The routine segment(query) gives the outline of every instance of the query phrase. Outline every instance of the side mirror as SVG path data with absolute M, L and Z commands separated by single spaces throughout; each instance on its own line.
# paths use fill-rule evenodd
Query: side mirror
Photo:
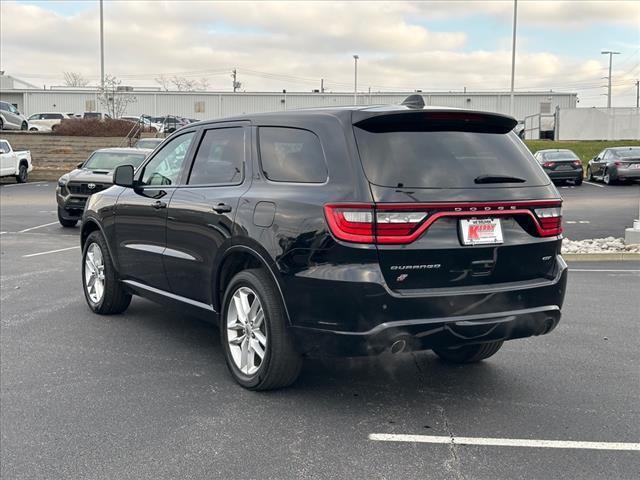
M 82 167 L 84 163 L 85 162 L 79 162 L 76 167 L 79 169 L 82 168 Z
M 113 183 L 119 186 L 131 188 L 134 186 L 134 167 L 131 165 L 120 165 L 115 169 L 113 177 Z

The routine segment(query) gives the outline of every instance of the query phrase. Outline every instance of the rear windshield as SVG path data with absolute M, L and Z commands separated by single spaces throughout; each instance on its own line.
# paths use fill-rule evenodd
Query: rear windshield
M 640 148 L 636 147 L 632 148 L 631 148 L 623 150 L 615 150 L 613 151 L 615 156 L 619 158 L 631 158 L 640 157 Z
M 138 148 L 144 148 L 153 149 L 161 143 L 162 142 L 154 139 L 150 139 L 148 140 L 140 140 L 136 142 L 135 147 Z
M 544 160 L 575 160 L 579 158 L 572 152 L 568 151 L 562 152 L 547 152 L 543 154 Z
M 83 168 L 91 169 L 110 170 L 114 169 L 120 165 L 132 165 L 135 169 L 143 162 L 146 156 L 145 154 L 106 152 L 96 152 L 90 157 L 84 165 Z
M 355 136 L 365 172 L 370 182 L 382 186 L 417 188 L 447 188 L 537 186 L 548 184 L 548 179 L 529 151 L 513 133 L 487 133 L 460 131 L 394 131 L 372 132 L 354 126 Z M 475 180 L 484 176 L 514 177 L 519 180 L 513 182 L 483 182 L 479 184 Z

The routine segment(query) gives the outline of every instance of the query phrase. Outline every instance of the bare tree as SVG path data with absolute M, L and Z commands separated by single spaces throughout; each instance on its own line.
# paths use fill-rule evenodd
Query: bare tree
M 157 78 L 155 78 L 156 83 L 158 83 L 164 91 L 169 91 L 169 88 L 171 84 L 171 81 L 163 74 L 162 74 Z
M 64 78 L 64 82 L 65 86 L 74 87 L 85 87 L 90 83 L 81 73 L 75 72 L 63 72 Z
M 112 118 L 119 118 L 124 114 L 129 104 L 137 102 L 137 98 L 128 91 L 123 88 L 121 84 L 123 82 L 112 75 L 106 75 L 105 78 L 104 85 L 99 88 L 98 99 L 99 103 L 103 106 Z
M 205 91 L 209 90 L 210 86 L 209 80 L 208 79 L 203 77 L 203 79 L 202 77 L 198 83 L 198 87 L 197 90 L 201 91 Z
M 171 79 L 171 83 L 175 86 L 178 91 L 192 91 L 196 90 L 197 84 L 197 80 L 189 79 L 185 77 L 173 76 Z

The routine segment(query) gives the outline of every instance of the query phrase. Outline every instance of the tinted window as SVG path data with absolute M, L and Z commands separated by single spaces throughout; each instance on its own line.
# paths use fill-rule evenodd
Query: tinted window
M 190 132 L 174 138 L 170 141 L 151 159 L 149 163 L 145 166 L 141 181 L 141 185 L 175 185 L 179 181 L 185 159 L 195 132 Z
M 7 111 L 9 111 L 8 104 L 4 103 L 5 102 L 0 102 L 0 110 Z
M 579 158 L 571 151 L 561 151 L 559 152 L 548 152 L 544 154 L 544 160 L 575 160 Z
M 636 147 L 630 147 L 632 148 L 621 150 L 614 150 L 613 153 L 616 157 L 621 158 L 631 158 L 640 157 L 640 148 Z
M 9 147 L 7 143 L 3 141 L 0 141 L 0 151 L 3 153 L 8 153 L 9 151 Z
M 142 154 L 123 152 L 110 152 L 95 152 L 87 161 L 83 166 L 83 168 L 100 170 L 111 170 L 120 165 L 132 165 L 136 167 L 140 166 L 146 157 L 146 155 Z
M 375 133 L 354 127 L 358 147 L 366 175 L 372 183 L 383 186 L 419 188 L 454 188 L 485 187 L 488 185 L 476 185 L 474 179 L 486 175 L 506 176 L 521 178 L 524 182 L 515 184 L 525 186 L 548 184 L 548 179 L 529 152 L 514 134 L 470 132 L 466 131 L 389 131 Z M 509 186 L 514 184 L 500 183 L 496 186 Z
M 259 133 L 260 157 L 264 174 L 269 180 L 284 182 L 319 183 L 325 182 L 327 178 L 327 169 L 322 148 L 318 137 L 310 131 L 290 128 L 272 127 L 260 127 Z
M 43 118 L 46 119 L 61 119 L 63 118 L 62 114 L 56 113 L 46 113 L 48 114 L 43 114 Z
M 99 119 L 101 118 L 101 114 L 97 112 L 88 112 L 84 113 L 84 118 L 89 119 Z
M 205 131 L 196 155 L 188 183 L 192 185 L 231 184 L 238 184 L 242 182 L 245 150 L 244 141 L 244 128 L 223 128 Z

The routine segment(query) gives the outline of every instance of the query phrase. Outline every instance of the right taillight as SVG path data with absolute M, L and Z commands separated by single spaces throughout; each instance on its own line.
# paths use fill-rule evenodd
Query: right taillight
M 562 221 L 561 206 L 555 207 L 535 208 L 534 211 L 542 230 L 540 235 L 545 237 L 558 235 L 562 233 Z

